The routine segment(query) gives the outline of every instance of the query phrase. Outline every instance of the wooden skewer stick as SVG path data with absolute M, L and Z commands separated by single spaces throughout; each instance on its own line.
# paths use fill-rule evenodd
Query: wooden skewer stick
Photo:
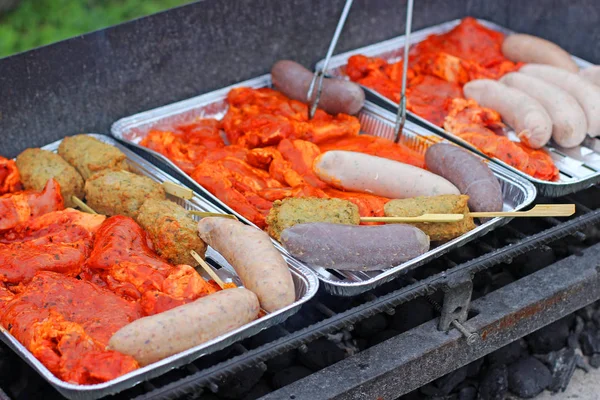
M 162 186 L 165 192 L 176 197 L 188 200 L 193 198 L 193 191 L 190 189 L 174 183 L 169 181 L 162 182 Z
M 221 217 L 228 218 L 236 220 L 238 220 L 238 219 L 235 215 L 231 214 L 221 213 L 207 212 L 191 210 L 187 211 L 192 215 L 194 215 L 202 217 Z
M 207 264 L 199 255 L 198 253 L 191 249 L 190 253 L 192 256 L 199 264 L 211 277 L 221 288 L 221 289 L 225 289 L 227 288 L 225 284 L 212 268 L 212 267 Z
M 360 220 L 362 222 L 374 222 L 397 223 L 405 223 L 428 222 L 456 222 L 460 221 L 464 219 L 464 214 L 425 214 L 415 217 L 361 217 Z
M 473 218 L 516 217 L 564 217 L 573 215 L 575 212 L 575 204 L 546 204 L 544 205 L 536 205 L 531 210 L 525 211 L 491 212 L 474 212 L 467 214 Z M 462 214 L 424 214 L 417 217 L 363 217 L 359 220 L 363 222 L 405 223 L 426 222 L 458 222 L 466 217 Z
M 73 195 L 72 194 L 71 199 L 82 211 L 92 214 L 97 214 L 95 211 L 80 199 L 77 197 Z
M 469 214 L 472 217 L 482 218 L 499 217 L 565 217 L 573 215 L 575 212 L 575 204 L 541 204 L 533 207 L 531 210 L 526 211 L 494 212 L 473 212 Z

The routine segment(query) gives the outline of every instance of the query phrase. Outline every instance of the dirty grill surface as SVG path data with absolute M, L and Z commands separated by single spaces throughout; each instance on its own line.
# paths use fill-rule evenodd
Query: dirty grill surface
M 115 399 L 252 399 L 264 396 L 268 398 L 317 398 L 315 393 L 303 392 L 298 380 L 305 377 L 312 387 L 319 389 L 320 380 L 329 379 L 337 366 L 358 371 L 373 368 L 371 378 L 368 373 L 333 384 L 332 389 L 341 398 L 352 398 L 352 389 L 375 390 L 372 386 L 385 381 L 386 373 L 403 367 L 398 359 L 394 366 L 385 362 L 386 345 L 399 345 L 408 332 L 418 334 L 420 346 L 412 348 L 415 363 L 422 356 L 424 362 L 435 353 L 448 359 L 438 368 L 430 368 L 405 385 L 394 388 L 398 395 L 409 391 L 562 317 L 569 307 L 574 311 L 597 299 L 597 293 L 582 286 L 578 290 L 564 291 L 552 287 L 551 274 L 547 285 L 537 285 L 534 295 L 514 299 L 514 304 L 523 308 L 509 311 L 499 305 L 506 304 L 504 296 L 509 284 L 542 279 L 544 271 L 559 273 L 570 256 L 580 256 L 582 266 L 600 252 L 600 209 L 600 189 L 594 187 L 570 196 L 557 199 L 538 199 L 538 203 L 576 203 L 577 215 L 569 219 L 542 218 L 514 220 L 486 236 L 373 291 L 350 298 L 340 298 L 321 293 L 283 324 L 147 382 L 111 397 Z M 14 354 L 2 345 L 0 354 L 0 399 L 62 398 Z M 467 321 L 461 326 L 468 330 L 472 321 L 478 334 L 474 343 L 467 345 L 463 335 L 451 324 L 449 333 L 438 331 L 440 312 L 448 301 L 443 294 L 463 277 L 472 278 L 472 300 Z M 360 360 L 371 358 L 377 350 L 378 362 L 367 363 Z M 586 277 L 583 269 L 579 278 L 584 285 Z M 414 364 L 415 371 L 423 371 L 423 366 Z M 467 310 L 453 310 L 459 314 Z

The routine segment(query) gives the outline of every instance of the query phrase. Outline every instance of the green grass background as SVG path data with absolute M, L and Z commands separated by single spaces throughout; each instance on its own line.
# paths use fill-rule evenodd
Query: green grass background
M 12 54 L 24 51 L 133 19 L 191 2 L 193 0 L 22 0 L 17 7 L 12 10 L 0 14 L 0 57 L 5 57 Z

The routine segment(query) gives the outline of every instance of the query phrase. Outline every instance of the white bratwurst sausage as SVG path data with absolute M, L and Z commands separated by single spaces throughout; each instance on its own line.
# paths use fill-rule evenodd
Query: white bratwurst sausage
M 550 140 L 552 133 L 552 120 L 544 108 L 538 101 L 521 91 L 507 86 L 499 82 L 488 79 L 472 80 L 463 86 L 463 91 L 466 97 L 473 99 L 482 106 L 496 110 L 507 124 L 513 128 L 521 140 L 532 148 L 541 148 Z
M 536 77 L 559 87 L 575 97 L 579 104 L 585 112 L 587 123 L 587 133 L 594 137 L 600 136 L 600 87 L 591 84 L 583 78 L 578 75 L 559 68 L 547 65 L 531 64 L 521 67 L 520 72 L 530 76 Z
M 398 199 L 422 196 L 432 196 L 444 194 L 460 194 L 459 190 L 451 183 L 442 177 L 420 168 L 399 162 L 358 152 L 336 150 L 326 152 L 315 159 L 313 169 L 320 179 L 341 189 L 372 194 L 385 197 Z
M 274 246 L 268 234 L 258 229 L 228 218 L 216 217 L 206 217 L 199 222 L 198 229 L 200 238 L 219 253 L 232 265 L 245 287 L 257 295 L 261 305 L 267 312 L 273 312 L 292 304 L 295 300 L 295 289 L 293 280 L 286 261 Z
M 587 122 L 585 114 L 583 110 L 574 97 L 562 89 L 541 79 L 533 77 L 520 73 L 509 73 L 502 78 L 501 82 L 509 86 L 520 90 L 528 94 L 542 104 L 550 116 L 553 122 L 553 127 L 552 136 L 555 142 L 560 146 L 567 148 L 578 146 L 584 140 L 587 130 Z
M 600 86 L 600 66 L 592 66 L 587 68 L 580 71 L 579 74 L 582 77 L 595 85 Z
M 566 70 L 572 72 L 577 73 L 579 68 L 568 53 L 563 49 L 557 45 L 547 40 L 535 36 L 524 34 L 514 34 L 506 37 L 503 42 L 502 47 L 502 53 L 510 60 L 516 62 L 535 63 L 552 65 Z
M 220 291 L 198 299 L 191 303 L 176 307 L 165 312 L 136 320 L 118 330 L 109 340 L 108 348 L 132 356 L 142 367 L 201 344 L 242 326 L 256 319 L 260 310 L 259 302 L 255 294 L 245 288 L 235 288 Z

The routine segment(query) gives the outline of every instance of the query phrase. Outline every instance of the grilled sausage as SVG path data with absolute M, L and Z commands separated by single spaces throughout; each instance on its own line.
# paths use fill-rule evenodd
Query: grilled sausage
M 461 193 L 469 196 L 468 206 L 473 212 L 501 211 L 503 207 L 503 198 L 500 184 L 490 169 L 481 159 L 454 145 L 446 143 L 438 143 L 428 148 L 425 155 L 425 161 L 428 169 L 444 177 L 457 186 Z
M 198 299 L 191 303 L 174 308 L 162 313 L 136 320 L 118 330 L 109 340 L 108 348 L 132 356 L 142 366 L 147 365 L 199 345 L 242 326 L 256 319 L 260 310 L 258 300 L 255 294 L 245 288 L 235 288 L 220 291 Z
M 579 74 L 582 77 L 595 85 L 600 86 L 600 66 L 592 66 L 587 68 L 580 71 Z
M 578 146 L 584 140 L 587 130 L 587 122 L 585 114 L 583 110 L 575 98 L 565 91 L 557 86 L 537 78 L 520 73 L 510 73 L 501 78 L 501 82 L 509 86 L 525 92 L 542 104 L 550 116 L 553 122 L 553 127 L 552 136 L 555 142 L 560 146 L 567 148 Z
M 416 257 L 428 251 L 430 244 L 429 237 L 416 227 L 402 224 L 393 224 L 373 226 L 344 225 L 329 223 L 309 223 L 295 225 L 284 230 L 281 235 L 281 241 L 283 245 L 294 257 L 311 265 L 342 270 L 379 270 L 393 267 Z
M 502 47 L 502 53 L 510 60 L 516 62 L 535 63 L 552 65 L 574 73 L 578 72 L 579 68 L 570 55 L 563 49 L 557 45 L 544 39 L 535 36 L 524 34 L 514 34 L 506 37 L 503 42 Z
M 29 190 L 42 191 L 49 180 L 53 178 L 59 183 L 63 199 L 66 207 L 76 207 L 71 198 L 73 195 L 83 200 L 84 192 L 84 181 L 80 174 L 68 163 L 58 155 L 52 152 L 36 148 L 29 148 L 18 155 L 16 159 L 16 164 L 21 176 L 21 180 L 25 188 Z
M 559 68 L 547 65 L 529 64 L 521 68 L 520 72 L 530 76 L 536 77 L 559 87 L 574 97 L 585 112 L 587 123 L 587 133 L 594 137 L 600 136 L 600 88 L 595 85 L 591 84 L 577 74 L 569 72 Z
M 206 245 L 199 237 L 197 232 L 196 223 L 185 209 L 172 201 L 157 199 L 148 199 L 142 205 L 137 214 L 136 220 L 148 234 L 158 254 L 174 265 L 184 264 L 194 266 L 196 262 L 190 253 L 190 250 L 194 250 L 203 257 L 206 250 Z
M 538 101 L 521 91 L 507 86 L 494 80 L 481 79 L 472 81 L 464 85 L 463 90 L 466 97 L 473 99 L 482 106 L 497 110 L 505 122 L 514 129 L 521 140 L 529 146 L 536 149 L 542 147 L 550 140 L 552 133 L 552 120 L 544 108 Z
M 367 193 L 390 198 L 405 198 L 421 196 L 432 196 L 442 194 L 460 194 L 459 190 L 451 183 L 440 176 L 417 167 L 399 162 L 362 153 L 346 151 L 329 151 L 315 158 L 314 170 L 320 179 L 332 185 L 345 190 Z
M 125 154 L 115 147 L 102 142 L 95 138 L 88 135 L 78 135 L 64 138 L 58 148 L 58 154 L 76 169 L 80 173 L 84 180 L 86 180 L 95 173 L 105 169 L 118 170 L 128 170 L 128 166 Z
M 86 181 L 84 188 L 86 196 L 86 201 L 89 206 L 97 212 L 103 214 L 111 216 L 116 215 L 122 215 L 135 218 L 142 204 L 148 199 L 164 200 L 166 196 L 165 192 L 161 185 L 147 177 L 138 175 L 127 171 L 122 171 L 105 170 L 95 174 Z
M 355 83 L 338 79 L 324 78 L 321 96 L 319 102 L 318 107 L 331 114 L 345 113 L 346 114 L 355 114 L 364 106 L 365 94 L 361 87 Z M 274 64 L 271 70 L 273 84 L 276 88 L 287 96 L 295 100 L 303 102 L 307 102 L 307 95 L 310 84 L 313 77 L 313 73 L 296 62 L 288 60 L 281 60 Z
M 198 225 L 198 229 L 201 239 L 221 254 L 234 268 L 245 287 L 257 295 L 261 305 L 267 312 L 273 312 L 292 304 L 295 299 L 295 292 L 294 283 L 286 262 L 274 246 L 266 233 L 258 229 L 230 219 L 218 217 L 208 217 L 201 220 Z

